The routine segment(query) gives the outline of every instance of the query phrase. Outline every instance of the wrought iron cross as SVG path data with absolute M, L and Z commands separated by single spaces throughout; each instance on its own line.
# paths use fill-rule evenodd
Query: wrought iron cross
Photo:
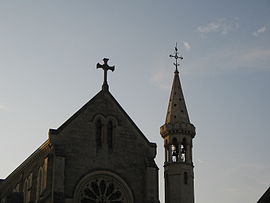
M 178 55 L 179 53 L 178 52 L 177 43 L 176 43 L 174 55 L 169 55 L 169 57 L 174 58 L 175 58 L 176 62 L 173 63 L 176 68 L 175 73 L 178 73 L 178 66 L 181 64 L 178 63 L 178 59 L 183 60 L 183 57 Z
M 103 58 L 104 64 L 102 65 L 98 63 L 97 64 L 97 69 L 100 68 L 102 68 L 104 71 L 104 81 L 102 87 L 103 90 L 108 90 L 109 88 L 109 87 L 107 83 L 107 71 L 109 70 L 114 71 L 115 67 L 116 66 L 109 66 L 107 63 L 109 59 L 108 58 L 104 58 L 104 60 Z

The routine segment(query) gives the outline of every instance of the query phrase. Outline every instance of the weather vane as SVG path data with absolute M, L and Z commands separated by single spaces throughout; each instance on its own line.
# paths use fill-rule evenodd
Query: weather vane
M 183 60 L 183 57 L 178 55 L 179 53 L 178 52 L 177 43 L 176 43 L 174 55 L 171 55 L 170 53 L 169 57 L 174 58 L 175 58 L 176 61 L 173 63 L 176 68 L 175 72 L 178 73 L 178 66 L 181 64 L 178 63 L 178 59 Z

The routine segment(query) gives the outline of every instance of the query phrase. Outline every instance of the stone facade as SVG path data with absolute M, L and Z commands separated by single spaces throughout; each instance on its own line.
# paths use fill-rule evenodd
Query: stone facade
M 170 96 L 168 108 L 166 116 L 165 123 L 160 129 L 160 134 L 164 140 L 165 154 L 164 170 L 165 186 L 165 203 L 194 203 L 194 177 L 192 155 L 192 141 L 195 136 L 195 127 L 190 122 L 188 112 L 186 107 L 179 76 L 179 73 L 176 68 Z
M 48 139 L 43 145 L 42 145 L 16 169 L 4 180 L 0 186 L 1 203 L 30 202 L 35 202 L 37 199 L 44 200 L 39 202 L 51 202 L 50 199 L 51 198 L 50 194 L 52 179 L 50 178 L 53 164 L 52 146 Z M 38 189 L 42 187 L 42 190 Z
M 109 91 L 109 87 L 107 83 L 107 71 L 115 68 L 107 65 L 108 59 L 104 59 L 104 65 L 97 64 L 97 68 L 102 68 L 104 72 L 104 81 L 102 90 L 57 129 L 50 129 L 48 139 L 16 169 L 5 179 L 0 181 L 0 195 L 1 203 L 159 203 L 158 168 L 155 162 L 156 152 L 156 143 L 150 143 Z M 165 203 L 194 203 L 194 180 L 192 156 L 192 140 L 195 135 L 195 127 L 190 123 L 176 65 L 176 69 L 165 123 L 159 130 L 164 141 L 165 153 L 164 173 L 165 181 Z
M 114 98 L 108 90 L 102 90 L 59 128 L 49 130 L 49 139 L 9 176 L 1 183 L 0 187 L 2 203 L 15 202 L 65 203 L 94 202 L 99 198 L 99 202 L 158 203 L 158 168 L 155 163 L 154 159 L 156 155 L 156 144 L 149 142 L 146 138 Z

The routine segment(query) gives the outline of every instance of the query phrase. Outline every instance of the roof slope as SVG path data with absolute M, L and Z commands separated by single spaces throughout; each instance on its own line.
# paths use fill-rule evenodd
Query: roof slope
M 98 99 L 104 99 L 109 98 L 109 101 L 112 102 L 130 123 L 137 131 L 149 145 L 154 146 L 156 146 L 156 144 L 149 141 L 138 127 L 124 110 L 121 106 L 109 91 L 103 89 L 98 93 L 89 101 L 80 109 L 74 114 L 65 122 L 57 129 L 50 129 L 49 134 L 57 134 L 59 133 L 65 128 L 75 119 L 91 105 L 94 105 Z
M 258 201 L 257 203 L 269 203 L 270 201 L 270 186 L 266 191 L 261 197 Z
M 175 123 L 182 123 L 180 122 L 190 123 L 190 122 L 188 114 L 182 89 L 179 76 L 179 72 L 176 70 L 174 74 L 174 78 L 171 91 L 169 103 L 167 113 L 165 122 L 166 124 L 170 123 L 174 124 Z

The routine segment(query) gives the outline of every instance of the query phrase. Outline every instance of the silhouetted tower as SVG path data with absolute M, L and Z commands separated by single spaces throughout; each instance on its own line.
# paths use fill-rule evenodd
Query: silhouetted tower
M 165 156 L 164 170 L 165 186 L 165 203 L 194 203 L 194 177 L 192 157 L 192 140 L 195 136 L 195 127 L 190 122 L 181 86 L 178 69 L 178 59 L 182 60 L 184 58 L 178 55 L 177 43 L 176 46 L 174 55 L 170 55 L 170 57 L 175 58 L 176 62 L 174 63 L 175 69 L 173 82 L 170 97 L 166 118 L 165 123 L 160 129 L 160 134 L 164 140 Z

